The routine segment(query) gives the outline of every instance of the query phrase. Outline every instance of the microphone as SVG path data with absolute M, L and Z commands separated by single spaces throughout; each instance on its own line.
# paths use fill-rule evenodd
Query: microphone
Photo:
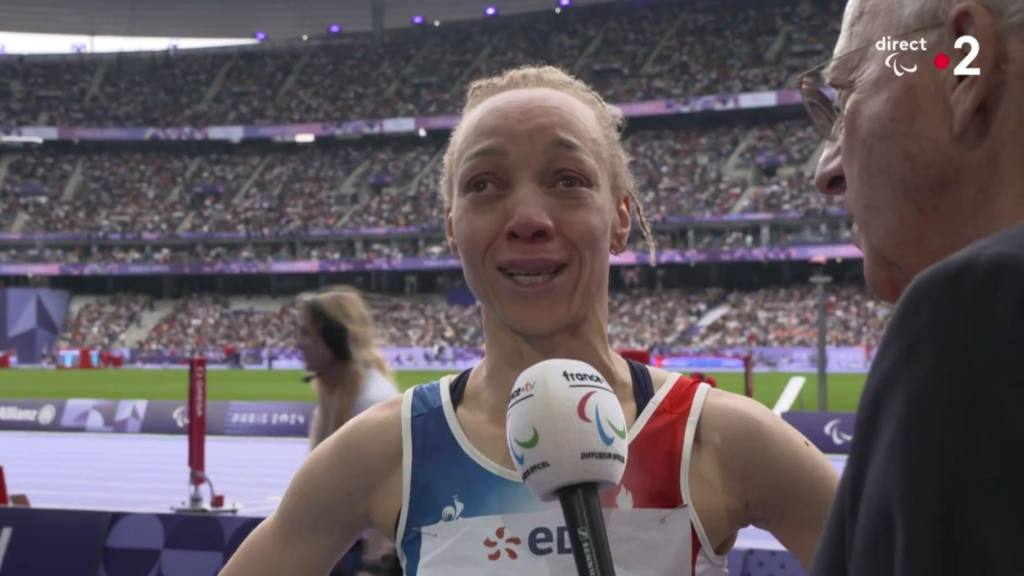
M 528 487 L 544 502 L 560 501 L 579 576 L 614 576 L 615 572 L 599 492 L 618 486 L 624 474 L 627 458 L 627 439 L 624 414 L 617 398 L 609 385 L 596 369 L 583 362 L 564 359 L 542 361 L 524 371 L 517 380 L 510 396 L 507 417 L 508 444 L 517 470 Z

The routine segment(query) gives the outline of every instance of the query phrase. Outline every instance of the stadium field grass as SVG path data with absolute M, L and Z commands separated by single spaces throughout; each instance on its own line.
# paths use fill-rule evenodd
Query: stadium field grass
M 79 398 L 114 399 L 180 400 L 187 398 L 188 371 L 180 369 L 156 370 L 91 370 L 87 371 L 21 370 L 0 370 L 0 399 L 56 399 Z M 250 401 L 314 401 L 315 397 L 310 386 L 302 383 L 303 372 L 295 370 L 210 370 L 208 374 L 208 399 L 212 401 L 225 400 Z M 793 376 L 803 376 L 808 380 L 792 409 L 817 409 L 817 374 L 766 372 L 755 374 L 755 398 L 771 408 Z M 828 376 L 830 411 L 855 411 L 866 379 L 864 374 L 835 373 Z M 395 376 L 402 390 L 418 384 L 432 381 L 453 371 L 421 370 L 398 370 Z M 743 381 L 741 373 L 712 373 L 721 388 L 733 392 L 742 393 Z

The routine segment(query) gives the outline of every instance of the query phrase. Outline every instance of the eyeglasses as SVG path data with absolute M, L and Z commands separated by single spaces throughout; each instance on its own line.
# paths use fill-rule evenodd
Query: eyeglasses
M 837 61 L 862 52 L 876 43 L 870 42 L 824 62 L 799 75 L 799 88 L 804 106 L 813 124 L 826 140 L 834 142 L 838 140 L 842 130 L 842 110 L 838 100 L 838 96 L 832 88 L 827 87 L 822 74 L 827 67 Z M 944 26 L 944 24 L 934 24 L 905 32 L 893 37 L 893 39 L 913 34 L 926 32 Z

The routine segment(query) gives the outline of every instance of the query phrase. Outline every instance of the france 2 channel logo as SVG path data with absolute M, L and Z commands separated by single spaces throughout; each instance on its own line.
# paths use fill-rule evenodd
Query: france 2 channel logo
M 875 50 L 891 53 L 885 58 L 885 66 L 893 70 L 897 77 L 916 72 L 918 68 L 916 64 L 908 67 L 898 62 L 898 56 L 903 52 L 927 51 L 927 41 L 923 38 L 916 40 L 895 40 L 887 36 L 875 43 Z M 958 63 L 953 72 L 955 76 L 980 76 L 980 69 L 970 65 L 978 55 L 980 48 L 978 41 L 972 36 L 966 35 L 958 38 L 954 45 L 955 49 L 960 50 L 966 45 L 969 49 L 964 58 Z M 945 54 L 939 53 L 934 60 L 934 65 L 942 71 L 950 64 L 950 58 Z

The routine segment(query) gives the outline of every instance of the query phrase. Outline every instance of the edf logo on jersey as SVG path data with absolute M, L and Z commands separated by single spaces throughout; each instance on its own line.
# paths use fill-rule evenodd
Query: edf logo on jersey
M 563 555 L 573 554 L 566 526 L 558 526 L 554 531 L 546 527 L 538 527 L 531 530 L 526 539 L 527 550 L 534 556 L 544 556 L 552 554 Z M 494 538 L 486 538 L 483 543 L 489 561 L 497 561 L 503 557 L 513 560 L 518 559 L 519 554 L 518 549 L 522 542 L 520 538 L 508 534 L 505 527 L 500 527 L 495 532 Z

